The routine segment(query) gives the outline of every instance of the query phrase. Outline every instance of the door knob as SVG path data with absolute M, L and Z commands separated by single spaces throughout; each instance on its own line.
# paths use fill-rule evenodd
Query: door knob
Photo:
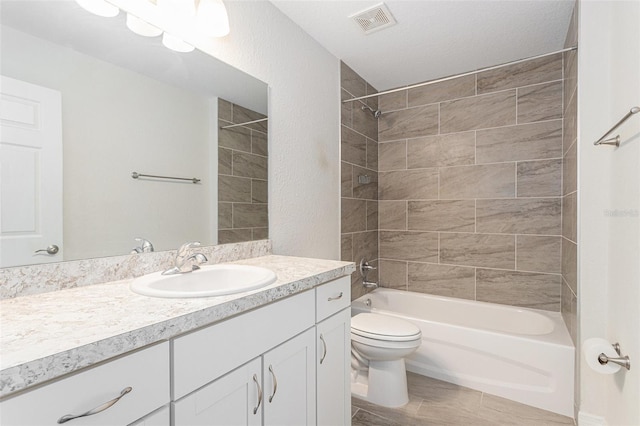
M 50 255 L 54 255 L 58 253 L 59 249 L 60 248 L 56 245 L 51 245 L 44 249 L 40 249 L 35 251 L 34 253 L 35 253 L 45 252 Z

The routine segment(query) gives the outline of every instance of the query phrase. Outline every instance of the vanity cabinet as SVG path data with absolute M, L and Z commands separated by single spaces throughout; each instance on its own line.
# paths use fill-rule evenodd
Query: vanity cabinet
M 350 370 L 350 279 L 345 277 L 316 288 L 316 301 L 317 305 L 316 314 L 317 360 L 316 364 L 317 374 L 316 390 L 317 394 L 317 426 L 350 425 L 351 417 Z
M 303 333 L 185 397 L 174 404 L 174 426 L 206 425 L 235 426 L 282 425 L 302 426 L 315 424 L 315 333 L 312 328 Z
M 0 424 L 14 426 L 21 425 L 36 426 L 57 425 L 60 419 L 66 416 L 69 426 L 102 425 L 129 425 L 170 402 L 169 370 L 169 342 L 163 342 L 105 363 L 49 384 L 5 400 L 0 405 Z M 74 418 L 92 410 L 99 411 L 96 414 Z M 120 398 L 108 408 L 106 403 L 118 398 Z

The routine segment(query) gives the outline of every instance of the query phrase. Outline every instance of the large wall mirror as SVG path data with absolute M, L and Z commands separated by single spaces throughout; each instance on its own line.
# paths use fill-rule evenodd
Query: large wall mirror
M 2 1 L 1 6 L 1 41 L 0 194 L 0 265 L 4 267 L 118 255 L 151 249 L 136 237 L 150 241 L 156 251 L 173 249 L 187 241 L 200 241 L 206 245 L 267 238 L 267 113 L 268 85 L 202 52 L 179 53 L 164 48 L 159 37 L 149 38 L 137 35 L 126 29 L 124 12 L 113 18 L 94 17 L 72 1 Z

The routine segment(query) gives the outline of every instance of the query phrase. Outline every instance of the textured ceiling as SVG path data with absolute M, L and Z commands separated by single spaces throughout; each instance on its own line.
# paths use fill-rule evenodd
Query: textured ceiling
M 345 62 L 378 90 L 383 90 L 494 65 L 562 49 L 575 0 L 514 0 L 432 1 L 389 0 L 384 2 L 398 22 L 395 26 L 366 35 L 348 16 L 380 3 L 380 1 L 350 1 L 271 0 L 275 5 L 334 55 Z

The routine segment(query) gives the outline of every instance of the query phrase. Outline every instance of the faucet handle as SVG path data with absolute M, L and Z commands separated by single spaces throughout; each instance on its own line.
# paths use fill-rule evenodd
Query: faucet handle
M 197 241 L 193 242 L 188 242 L 183 244 L 178 248 L 177 253 L 177 257 L 181 257 L 185 256 L 187 251 L 191 248 L 198 247 L 202 244 L 201 243 Z
M 149 240 L 142 238 L 137 237 L 133 239 L 141 244 L 140 245 L 140 246 L 135 248 L 134 250 L 140 253 L 141 252 L 154 252 L 154 248 L 152 243 Z

